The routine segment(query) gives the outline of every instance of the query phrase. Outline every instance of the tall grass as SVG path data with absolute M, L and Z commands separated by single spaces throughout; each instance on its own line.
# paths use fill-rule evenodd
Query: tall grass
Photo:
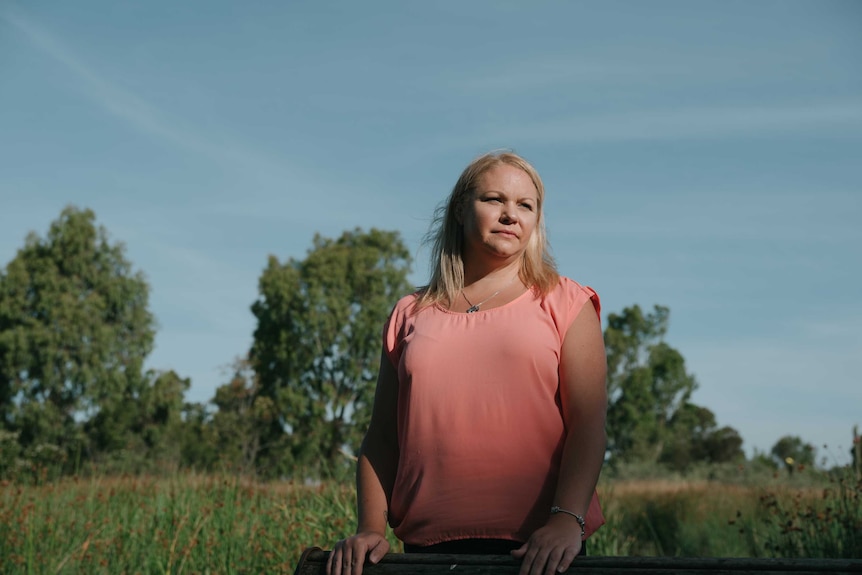
M 818 489 L 794 490 L 780 488 L 767 491 L 760 496 L 759 505 L 760 515 L 748 526 L 756 548 L 762 548 L 766 556 L 789 557 L 821 557 L 862 558 L 862 480 L 856 479 L 849 471 L 831 476 L 828 484 Z
M 608 524 L 596 534 L 589 548 L 591 554 L 641 556 L 817 558 L 862 558 L 862 483 L 847 473 L 840 471 L 830 475 L 816 473 L 790 478 L 776 475 L 771 482 L 759 485 L 728 484 L 711 481 L 617 481 L 603 485 L 603 502 Z
M 303 549 L 312 546 L 330 548 L 334 541 L 352 532 L 355 524 L 354 491 L 351 484 L 333 482 L 311 485 L 282 482 L 265 483 L 230 475 L 178 474 L 164 478 L 137 476 L 75 478 L 37 484 L 0 483 L 0 573 L 12 575 L 39 573 L 154 573 L 165 574 L 292 573 Z M 652 480 L 603 482 L 599 488 L 608 523 L 589 540 L 590 555 L 629 556 L 816 557 L 862 557 L 862 485 L 848 478 L 837 478 L 819 487 L 781 483 L 753 487 L 702 480 L 693 482 Z M 393 551 L 401 551 L 401 545 L 390 536 Z
M 354 496 L 352 488 L 333 484 L 312 487 L 287 483 L 264 484 L 235 477 L 181 475 L 168 479 L 137 477 L 75 479 L 39 486 L 3 484 L 0 494 L 0 573 L 57 573 L 292 573 L 302 549 L 314 545 L 325 546 L 353 528 Z
M 750 541 L 740 536 L 739 529 L 735 525 L 739 513 L 751 511 L 757 500 L 757 493 L 748 487 L 703 481 L 692 482 L 652 480 L 648 481 L 622 481 L 606 484 L 600 492 L 607 521 L 606 525 L 598 531 L 588 548 L 591 555 L 641 556 L 738 557 L 753 556 Z

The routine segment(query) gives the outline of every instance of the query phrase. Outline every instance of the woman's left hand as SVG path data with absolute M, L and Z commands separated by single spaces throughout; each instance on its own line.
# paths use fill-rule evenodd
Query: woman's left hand
M 536 530 L 525 544 L 510 553 L 516 558 L 523 558 L 519 575 L 555 575 L 563 572 L 569 568 L 581 549 L 582 544 L 581 535 L 581 528 L 574 518 L 556 515 L 551 517 L 546 525 Z

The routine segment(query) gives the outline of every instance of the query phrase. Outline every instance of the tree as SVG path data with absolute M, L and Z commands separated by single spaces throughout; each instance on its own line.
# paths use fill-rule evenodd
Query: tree
M 334 240 L 316 235 L 304 260 L 289 259 L 284 265 L 271 256 L 259 282 L 259 299 L 251 306 L 257 322 L 250 358 L 260 385 L 259 395 L 272 399 L 276 415 L 261 448 L 259 460 L 269 460 L 272 472 L 277 461 L 309 470 L 331 468 L 341 459 L 342 449 L 357 450 L 369 418 L 380 355 L 381 328 L 395 301 L 410 289 L 407 279 L 411 257 L 397 232 L 355 229 Z
M 705 455 L 705 459 L 710 462 L 716 463 L 720 463 L 740 461 L 745 459 L 745 455 L 742 448 L 743 440 L 736 429 L 729 426 L 724 426 L 710 433 L 703 441 Z
M 134 271 L 125 257 L 123 244 L 110 243 L 106 229 L 96 225 L 93 211 L 67 207 L 51 225 L 46 238 L 30 234 L 16 256 L 0 274 L 0 426 L 18 435 L 22 448 L 49 445 L 59 447 L 66 455 L 79 450 L 85 441 L 80 422 L 118 403 L 127 389 L 138 384 L 142 378 L 142 364 L 153 345 L 154 320 L 147 308 L 149 288 L 142 274 Z
M 716 421 L 713 412 L 706 408 L 687 402 L 676 411 L 670 421 L 670 427 L 673 431 L 670 438 L 665 443 L 664 448 L 660 456 L 660 461 L 677 470 L 684 470 L 695 462 L 707 459 L 705 447 L 706 438 L 716 429 Z
M 181 437 L 179 443 L 181 454 L 181 459 L 183 466 L 202 471 L 208 471 L 213 469 L 218 461 L 219 457 L 217 442 L 211 423 L 212 416 L 206 404 L 201 402 L 185 402 L 183 409 L 182 420 L 183 420 Z
M 261 395 L 257 376 L 247 358 L 241 358 L 234 361 L 231 380 L 218 388 L 212 403 L 218 408 L 209 423 L 220 462 L 246 472 L 254 470 L 261 444 L 267 437 L 267 430 L 271 429 L 275 416 L 275 407 L 272 399 Z
M 608 364 L 608 446 L 612 459 L 619 461 L 632 460 L 658 461 L 665 447 L 665 443 L 672 437 L 671 425 L 676 412 L 687 403 L 697 384 L 694 377 L 686 371 L 685 360 L 679 352 L 663 341 L 668 328 L 669 308 L 656 305 L 652 313 L 644 314 L 638 305 L 623 309 L 622 314 L 610 314 L 604 335 Z
M 742 439 L 736 430 L 727 426 L 718 429 L 714 413 L 707 408 L 687 402 L 676 411 L 670 421 L 670 439 L 666 441 L 659 460 L 676 470 L 681 471 L 696 463 L 723 463 L 743 460 Z
M 184 395 L 190 387 L 190 380 L 179 376 L 172 370 L 165 372 L 149 370 L 141 380 L 131 382 L 120 398 L 106 405 L 96 414 L 84 423 L 84 429 L 89 439 L 93 457 L 102 460 L 106 458 L 119 461 L 127 471 L 133 464 L 141 470 L 148 470 L 154 464 L 180 465 L 182 457 L 181 448 L 184 428 L 183 413 L 185 408 Z
M 814 465 L 816 456 L 816 448 L 812 445 L 803 441 L 800 437 L 796 436 L 787 435 L 780 438 L 774 445 L 771 450 L 771 454 L 779 465 L 785 465 L 790 473 L 795 466 L 804 465 Z

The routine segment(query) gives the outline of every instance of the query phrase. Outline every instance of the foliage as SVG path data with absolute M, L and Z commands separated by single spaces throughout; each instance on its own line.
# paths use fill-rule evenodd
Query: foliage
M 769 469 L 774 470 L 778 469 L 778 466 L 775 460 L 771 455 L 756 448 L 755 448 L 751 458 L 750 462 Z
M 810 466 L 814 465 L 816 454 L 816 448 L 812 445 L 803 441 L 800 437 L 788 435 L 780 438 L 771 449 L 771 454 L 779 465 L 785 465 L 791 474 L 797 465 L 805 465 Z
M 383 323 L 396 300 L 410 289 L 407 278 L 411 256 L 396 232 L 357 229 L 344 233 L 336 240 L 316 236 L 304 260 L 290 259 L 283 264 L 271 256 L 259 282 L 259 299 L 251 306 L 257 322 L 250 359 L 257 376 L 258 395 L 270 399 L 275 414 L 260 447 L 257 467 L 271 474 L 296 473 L 299 469 L 311 474 L 336 472 L 345 462 L 342 449 L 356 450 L 369 418 L 380 354 L 380 334 Z
M 622 314 L 609 314 L 604 336 L 608 362 L 608 392 L 609 398 L 608 421 L 609 450 L 613 458 L 620 460 L 633 459 L 657 460 L 670 436 L 670 425 L 676 411 L 686 403 L 696 387 L 695 378 L 686 372 L 684 360 L 678 352 L 662 340 L 668 328 L 669 308 L 656 305 L 652 313 L 644 314 L 636 304 L 624 309 Z
M 0 571 L 6 575 L 44 573 L 292 573 L 302 550 L 313 545 L 328 546 L 353 527 L 353 489 L 335 484 L 306 486 L 289 483 L 258 483 L 235 476 L 182 474 L 160 479 L 144 476 L 74 478 L 38 487 L 4 484 L 0 492 Z
M 748 557 L 760 555 L 760 551 L 752 547 L 750 541 L 739 535 L 736 516 L 737 510 L 753 509 L 756 493 L 752 488 L 706 481 L 682 481 L 653 480 L 649 481 L 621 481 L 604 485 L 600 492 L 607 522 L 595 535 L 597 543 L 607 536 L 614 535 L 625 550 L 624 555 L 637 556 L 709 557 Z M 597 554 L 590 538 L 589 555 Z
M 261 441 L 266 438 L 266 431 L 270 428 L 275 417 L 275 408 L 271 398 L 261 395 L 257 376 L 253 371 L 247 359 L 237 359 L 234 363 L 234 371 L 231 380 L 218 388 L 212 403 L 218 408 L 210 423 L 220 463 L 247 473 L 254 472 L 256 459 L 261 447 Z
M 182 473 L 166 477 L 139 476 L 71 478 L 36 486 L 5 482 L 0 485 L 0 572 L 11 575 L 48 572 L 77 573 L 226 573 L 292 573 L 302 550 L 313 545 L 330 549 L 335 541 L 350 533 L 356 521 L 353 486 L 332 481 L 309 485 L 281 481 L 263 482 L 228 474 L 203 475 Z M 790 478 L 782 474 L 769 488 L 711 481 L 603 481 L 598 487 L 607 522 L 587 543 L 590 556 L 789 557 L 862 557 L 857 536 L 862 518 L 861 485 L 805 471 L 819 484 L 815 488 L 795 486 L 800 474 Z M 393 551 L 401 552 L 401 544 L 388 532 Z
M 686 402 L 671 417 L 669 437 L 660 456 L 660 461 L 673 469 L 684 470 L 696 462 L 719 463 L 743 461 L 742 439 L 736 430 L 726 426 L 719 429 L 714 415 L 709 409 Z
M 793 476 L 772 473 L 760 466 L 739 465 L 736 478 L 717 470 L 708 475 L 720 475 L 728 481 L 646 480 L 630 480 L 603 481 L 598 488 L 608 523 L 594 535 L 597 545 L 590 543 L 591 556 L 599 549 L 624 550 L 622 554 L 703 557 L 753 557 L 862 558 L 862 541 L 858 537 L 862 524 L 862 483 L 853 480 L 848 467 L 830 476 L 807 467 Z
M 219 458 L 218 441 L 211 423 L 212 415 L 207 404 L 198 402 L 188 402 L 184 404 L 182 418 L 182 436 L 179 442 L 182 468 L 200 471 L 212 471 L 218 469 Z
M 805 557 L 862 558 L 862 540 L 859 536 L 862 531 L 862 481 L 856 479 L 850 468 L 844 468 L 829 477 L 828 484 L 816 489 L 792 490 L 782 487 L 767 490 L 760 496 L 758 504 L 759 515 L 748 526 L 750 537 L 762 547 L 765 556 L 782 558 Z
M 729 427 L 719 428 L 712 411 L 689 402 L 697 386 L 695 378 L 687 372 L 683 355 L 663 340 L 668 328 L 669 308 L 656 305 L 652 312 L 645 314 L 638 305 L 623 309 L 621 314 L 609 314 L 604 336 L 608 362 L 608 448 L 613 466 L 636 461 L 659 461 L 674 469 L 683 470 L 698 462 L 722 463 L 743 460 L 742 440 L 737 431 Z
M 258 322 L 249 356 L 235 361 L 230 378 L 207 405 L 183 401 L 191 383 L 173 371 L 143 371 L 143 361 L 152 348 L 155 322 L 147 308 L 149 285 L 125 258 L 123 245 L 111 242 L 91 211 L 68 207 L 52 225 L 44 238 L 31 233 L 13 260 L 0 273 L 0 478 L 44 482 L 70 472 L 96 468 L 106 472 L 171 473 L 182 467 L 210 471 L 227 469 L 270 477 L 346 477 L 368 421 L 380 355 L 380 329 L 397 298 L 408 292 L 409 254 L 397 232 L 351 230 L 332 240 L 317 235 L 304 259 L 281 262 L 271 256 L 259 280 L 259 296 L 251 308 Z M 636 305 L 609 316 L 604 336 L 608 359 L 610 471 L 618 477 L 636 470 L 691 477 L 704 470 L 744 461 L 739 434 L 731 427 L 719 427 L 712 411 L 690 402 L 696 383 L 679 351 L 665 343 L 670 310 L 659 305 L 646 314 Z M 772 450 L 772 460 L 813 464 L 815 450 L 796 436 L 784 436 Z
M 68 207 L 52 225 L 44 239 L 31 232 L 23 247 L 0 275 L 0 427 L 17 434 L 21 450 L 35 452 L 55 449 L 67 461 L 77 460 L 88 445 L 80 423 L 103 410 L 118 409 L 128 391 L 141 386 L 143 361 L 153 346 L 154 320 L 147 308 L 149 288 L 142 274 L 134 271 L 125 257 L 123 244 L 111 243 L 104 228 L 96 225 L 94 212 Z
M 185 394 L 190 386 L 190 379 L 178 376 L 174 371 L 160 372 L 149 370 L 143 379 L 128 387 L 119 400 L 106 406 L 83 425 L 94 451 L 91 461 L 101 463 L 114 462 L 126 472 L 151 470 L 148 460 L 156 459 L 162 464 L 170 463 L 179 467 L 182 457 L 181 448 L 184 429 L 183 415 Z M 130 467 L 130 460 L 138 459 L 134 467 Z

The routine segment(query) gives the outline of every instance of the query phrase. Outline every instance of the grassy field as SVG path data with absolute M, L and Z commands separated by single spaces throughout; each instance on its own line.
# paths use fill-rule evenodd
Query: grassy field
M 312 545 L 329 549 L 334 541 L 352 531 L 355 517 L 353 485 L 329 483 L 313 486 L 284 483 L 263 483 L 237 477 L 181 474 L 166 478 L 128 476 L 66 479 L 41 485 L 27 485 L 4 482 L 0 487 L 0 572 L 8 575 L 42 573 L 163 573 L 292 573 L 302 550 Z M 753 557 L 862 557 L 862 499 L 862 484 L 835 480 L 817 486 L 772 485 L 749 487 L 714 482 L 642 481 L 603 483 L 599 488 L 608 523 L 589 540 L 590 555 L 637 555 Z M 393 550 L 401 551 L 393 538 Z

